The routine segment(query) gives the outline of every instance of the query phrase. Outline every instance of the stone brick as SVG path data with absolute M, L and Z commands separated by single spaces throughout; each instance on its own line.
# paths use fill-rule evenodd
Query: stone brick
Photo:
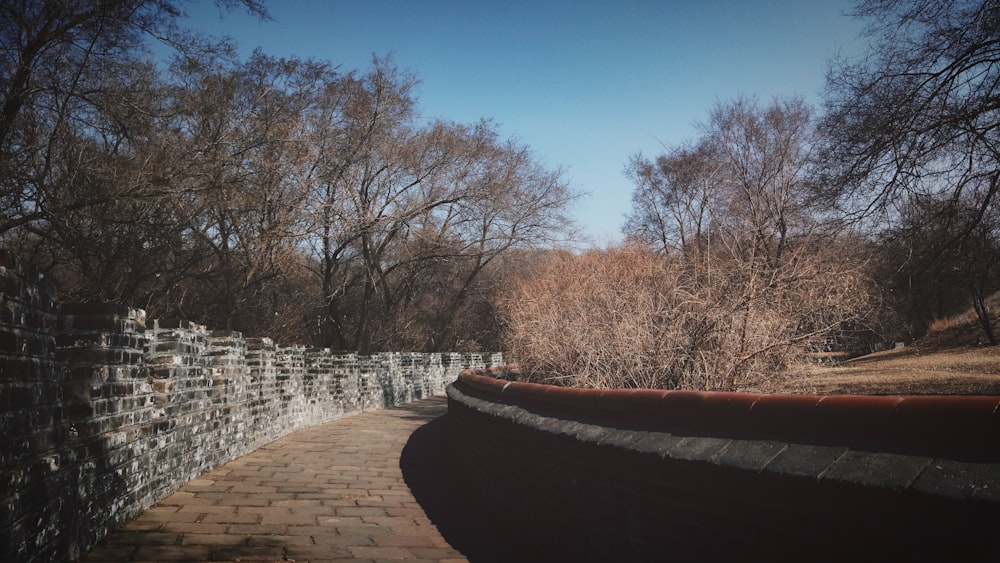
M 276 347 L 269 338 L 248 338 L 234 331 L 215 331 L 183 319 L 147 319 L 143 311 L 126 306 L 101 304 L 60 304 L 49 279 L 7 252 L 0 254 L 0 561 L 62 560 L 86 551 L 108 532 L 140 514 L 137 522 L 154 528 L 164 523 L 181 529 L 203 517 L 209 524 L 229 525 L 256 524 L 261 514 L 244 514 L 216 505 L 220 497 L 170 497 L 182 484 L 298 429 L 355 413 L 441 392 L 461 369 L 502 362 L 501 355 L 384 354 L 368 356 L 299 347 Z M 208 495 L 232 485 L 233 502 L 249 509 L 262 501 L 240 496 L 269 491 L 274 499 L 294 500 L 300 494 L 313 494 L 315 499 L 336 498 L 337 483 L 295 483 L 283 467 L 219 473 L 217 483 L 193 490 Z M 156 559 L 156 552 L 140 550 L 134 557 Z M 196 558 L 208 559 L 218 553 L 194 550 Z M 316 515 L 286 515 L 287 519 L 314 520 Z M 143 512 L 162 499 L 167 503 Z M 316 513 L 334 507 L 314 507 Z

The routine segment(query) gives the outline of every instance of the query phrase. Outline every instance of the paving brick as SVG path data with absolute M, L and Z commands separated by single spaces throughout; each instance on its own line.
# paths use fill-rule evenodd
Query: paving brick
M 290 507 L 291 514 L 302 515 L 335 515 L 335 507 L 324 506 L 320 505 L 321 506 L 312 506 Z
M 245 524 L 229 524 L 225 533 L 250 535 L 253 534 L 266 534 L 283 535 L 289 532 L 290 527 L 286 525 Z
M 443 546 L 434 536 L 420 535 L 406 535 L 392 534 L 394 535 L 376 536 L 372 538 L 376 546 L 385 547 L 389 547 L 393 546 L 398 547 L 446 547 L 447 543 Z
M 148 511 L 138 516 L 136 521 L 143 522 L 153 521 L 156 522 L 193 522 L 198 521 L 201 512 L 187 511 L 189 512 L 179 512 L 176 507 L 171 507 L 174 511 L 152 512 Z
M 269 506 L 272 501 L 272 499 L 262 495 L 249 495 L 241 493 L 226 493 L 225 496 L 218 497 L 218 504 L 223 504 L 227 506 L 246 507 L 250 506 L 261 507 Z
M 389 507 L 385 508 L 387 516 L 392 517 L 415 517 L 422 516 L 424 513 L 423 509 L 418 506 L 402 506 L 398 507 Z
M 303 535 L 270 535 L 257 534 L 248 536 L 247 545 L 254 546 L 313 546 L 315 543 L 311 536 Z
M 357 536 L 369 538 L 376 536 L 392 535 L 397 532 L 393 529 L 385 526 L 370 524 L 367 525 L 363 524 L 362 525 L 352 526 L 347 526 L 349 525 L 334 527 L 338 534 L 342 536 Z
M 719 464 L 757 471 L 763 470 L 773 459 L 788 446 L 783 442 L 760 440 L 735 440 L 730 442 L 728 446 L 717 454 L 714 461 Z
M 222 505 L 192 505 L 190 506 L 180 506 L 177 511 L 179 513 L 210 514 L 231 514 L 235 512 L 235 507 Z
M 210 546 L 227 545 L 242 545 L 246 543 L 248 536 L 239 534 L 230 534 L 221 533 L 217 534 L 186 534 L 183 536 L 182 545 L 206 545 Z
M 396 525 L 392 525 L 387 527 L 393 535 L 411 536 L 422 535 L 429 535 L 433 537 L 439 536 L 436 527 L 428 523 L 428 524 L 401 523 Z
M 161 530 L 168 532 L 198 534 L 220 534 L 227 533 L 228 524 L 216 523 L 215 524 L 202 522 L 182 522 L 178 523 L 164 523 Z
M 228 561 L 252 563 L 255 562 L 266 563 L 286 561 L 284 554 L 284 548 L 271 546 L 249 546 L 242 545 L 238 546 L 214 546 L 211 550 L 211 561 Z
M 336 507 L 336 515 L 343 516 L 379 517 L 387 515 L 385 508 L 373 507 L 369 507 L 350 506 L 346 507 Z
M 123 527 L 122 530 L 143 531 L 155 531 L 163 529 L 166 524 L 161 521 L 145 521 L 137 519 L 130 522 Z
M 414 559 L 415 557 L 413 553 L 403 548 L 395 547 L 380 547 L 358 546 L 351 546 L 350 551 L 353 557 L 360 558 L 387 559 Z
M 356 562 L 359 561 L 353 557 L 349 547 L 336 544 L 319 544 L 307 546 L 298 546 L 292 545 L 284 546 L 283 554 L 287 561 L 308 561 L 311 563 L 320 563 L 326 561 L 335 561 L 348 560 Z
M 297 514 L 289 513 L 285 514 L 277 513 L 267 513 L 261 515 L 260 523 L 268 525 L 280 525 L 299 526 L 306 525 L 313 526 L 317 525 L 317 516 L 312 514 Z
M 119 562 L 131 559 L 140 546 L 131 544 L 110 544 L 102 542 L 92 549 L 83 560 L 89 563 Z
M 668 455 L 676 459 L 696 461 L 704 461 L 710 459 L 728 445 L 731 440 L 709 437 L 686 437 L 668 450 Z
M 245 482 L 244 482 L 230 486 L 229 492 L 234 493 L 261 494 L 277 493 L 277 488 L 273 486 L 265 486 L 257 484 L 252 484 Z
M 323 506 L 323 502 L 321 500 L 309 498 L 301 498 L 299 499 L 284 499 L 273 501 L 270 506 L 277 507 L 283 507 L 292 509 L 306 507 L 319 507 Z
M 305 494 L 319 493 L 323 493 L 323 487 L 317 486 L 309 486 L 297 485 L 287 486 L 277 485 L 277 493 L 307 493 Z
M 216 504 L 216 498 L 211 498 L 199 497 L 197 493 L 181 490 L 169 496 L 162 500 L 157 504 L 161 506 L 180 506 L 198 504 Z
M 194 546 L 147 546 L 145 545 L 138 548 L 133 557 L 137 560 L 170 562 L 171 561 L 210 561 L 212 556 L 212 546 L 206 546 L 202 545 Z
M 345 560 L 464 560 L 462 554 L 450 547 L 410 493 L 400 468 L 400 453 L 410 434 L 445 409 L 445 401 L 437 399 L 425 418 L 395 415 L 392 410 L 372 412 L 299 431 L 195 479 L 131 522 L 131 532 L 118 531 L 93 552 L 96 561 L 138 560 L 161 561 L 205 561 L 214 560 L 269 561 L 292 560 L 315 562 Z
M 255 524 L 259 522 L 261 518 L 259 514 L 251 514 L 221 513 L 217 514 L 211 513 L 206 515 L 199 521 L 211 524 L 214 523 L 241 524 Z

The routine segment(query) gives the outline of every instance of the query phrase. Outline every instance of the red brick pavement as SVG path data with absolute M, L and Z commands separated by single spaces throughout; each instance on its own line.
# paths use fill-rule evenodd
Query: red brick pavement
M 230 462 L 195 479 L 106 538 L 83 559 L 88 562 L 133 561 L 369 561 L 393 559 L 448 561 L 467 561 L 463 555 L 448 544 L 409 491 L 400 468 L 400 454 L 411 433 L 446 411 L 445 398 L 434 398 L 396 409 L 387 409 L 341 419 L 293 433 L 250 454 Z

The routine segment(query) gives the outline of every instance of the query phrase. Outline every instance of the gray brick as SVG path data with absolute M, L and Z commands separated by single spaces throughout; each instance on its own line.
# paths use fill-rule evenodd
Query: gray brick
M 972 463 L 941 459 L 935 459 L 930 462 L 913 484 L 913 489 L 920 491 L 951 498 L 962 499 L 976 499 L 993 502 L 1000 502 L 1000 463 Z
M 766 470 L 782 474 L 817 478 L 848 450 L 844 447 L 794 444 L 790 444 L 787 448 L 782 451 L 766 466 Z
M 901 490 L 909 487 L 929 463 L 930 459 L 923 457 L 897 454 L 857 451 L 849 451 L 842 456 L 821 477 L 825 479 L 857 483 L 865 486 Z

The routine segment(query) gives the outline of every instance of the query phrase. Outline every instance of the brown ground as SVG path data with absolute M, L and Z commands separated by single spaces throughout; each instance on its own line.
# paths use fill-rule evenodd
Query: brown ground
M 967 395 L 1000 395 L 1000 347 L 963 347 L 933 350 L 916 345 L 872 354 L 847 361 L 835 366 L 804 366 L 794 369 L 781 381 L 771 383 L 756 391 L 828 394 L 913 395 L 940 394 Z
M 793 369 L 781 379 L 747 390 L 770 393 L 904 395 L 948 394 L 953 395 L 1000 395 L 1000 346 L 983 346 L 984 333 L 972 311 L 933 324 L 929 333 L 912 345 L 859 357 L 833 366 L 805 365 Z M 1000 332 L 1000 292 L 990 298 L 994 330 Z

